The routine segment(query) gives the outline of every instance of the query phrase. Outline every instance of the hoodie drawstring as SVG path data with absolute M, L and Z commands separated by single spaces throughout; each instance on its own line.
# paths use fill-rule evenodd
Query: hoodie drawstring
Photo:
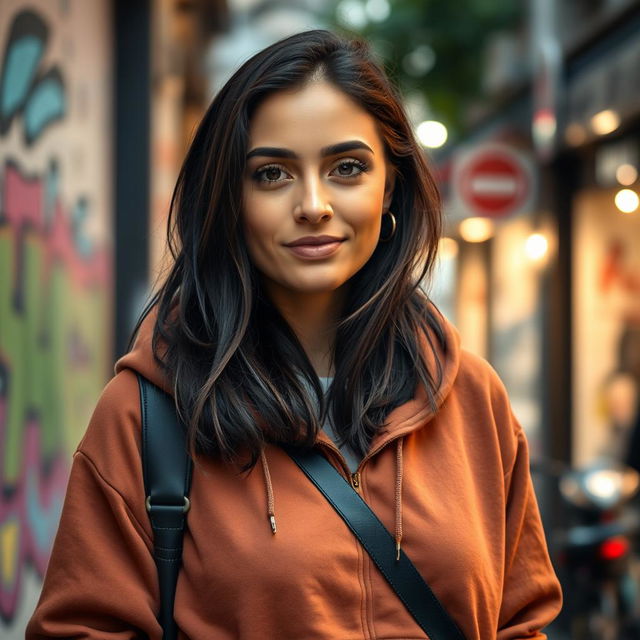
M 401 541 L 403 536 L 402 523 L 402 492 L 403 470 L 403 437 L 397 439 L 396 454 L 396 472 L 395 493 L 394 497 L 395 505 L 395 529 L 396 561 L 400 560 Z M 273 535 L 276 533 L 276 527 L 274 497 L 273 489 L 268 464 L 264 449 L 262 449 L 260 455 L 264 476 L 267 495 L 267 513 Z
M 402 490 L 403 468 L 403 437 L 397 439 L 396 458 L 396 475 L 395 498 L 395 531 L 396 553 L 396 561 L 400 561 L 400 553 L 402 534 Z
M 261 451 L 261 461 L 264 474 L 267 493 L 267 508 L 268 518 L 270 522 L 272 533 L 276 534 L 276 525 L 274 505 L 274 495 L 266 456 L 263 448 Z

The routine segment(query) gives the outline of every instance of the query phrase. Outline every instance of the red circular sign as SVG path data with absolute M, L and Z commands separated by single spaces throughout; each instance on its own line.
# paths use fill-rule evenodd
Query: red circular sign
M 508 216 L 516 212 L 530 196 L 531 180 L 529 173 L 518 156 L 502 149 L 486 149 L 474 155 L 466 162 L 459 175 L 458 187 L 461 197 L 465 204 L 475 211 L 478 215 L 495 218 Z

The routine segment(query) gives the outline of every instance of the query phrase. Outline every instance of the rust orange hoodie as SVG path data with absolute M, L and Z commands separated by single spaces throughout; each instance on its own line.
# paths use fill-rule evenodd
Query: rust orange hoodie
M 562 591 L 550 562 L 529 470 L 528 443 L 514 415 L 503 383 L 487 361 L 461 348 L 457 329 L 442 318 L 448 346 L 437 353 L 445 368 L 434 415 L 419 384 L 415 397 L 394 409 L 358 469 L 358 490 L 417 567 L 468 640 L 545 639 L 542 629 L 561 611 Z M 427 639 L 341 518 L 283 450 L 269 444 L 252 472 L 240 476 L 235 468 L 211 461 L 195 466 L 181 571 L 176 592 L 175 615 L 181 637 L 202 640 L 306 640 Z M 57 638 L 109 639 L 162 638 L 156 616 L 159 606 L 157 576 L 152 551 L 152 533 L 147 515 L 140 458 L 140 409 L 136 370 L 169 392 L 168 384 L 152 359 L 150 343 L 155 309 L 144 321 L 132 351 L 117 360 L 113 379 L 106 385 L 73 460 L 66 498 L 41 596 L 27 629 L 26 639 Z M 317 446 L 348 480 L 354 480 L 341 453 L 324 432 L 319 433 Z M 273 534 L 270 517 L 278 528 Z

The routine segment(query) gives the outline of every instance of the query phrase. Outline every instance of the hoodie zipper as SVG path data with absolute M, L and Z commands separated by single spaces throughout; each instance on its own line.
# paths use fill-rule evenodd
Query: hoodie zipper
M 358 558 L 358 565 L 357 569 L 358 577 L 358 583 L 362 591 L 362 599 L 364 606 L 361 619 L 362 629 L 365 640 L 372 640 L 375 636 L 370 621 L 372 601 L 372 595 L 367 585 L 366 573 L 371 571 L 371 559 L 368 554 L 359 542 L 356 543 Z M 358 466 L 356 472 L 351 472 L 342 453 L 335 445 L 322 441 L 317 441 L 319 446 L 330 452 L 331 456 L 338 462 L 339 471 L 351 485 L 358 494 L 362 496 L 361 479 L 361 475 L 362 461 Z
M 341 451 L 333 444 L 320 440 L 316 443 L 320 446 L 323 447 L 331 452 L 337 460 L 341 468 L 342 474 L 355 490 L 361 490 L 361 474 L 365 463 L 384 448 L 399 438 L 404 437 L 409 432 L 402 432 L 383 442 L 367 454 L 360 462 L 355 472 L 351 472 Z
M 358 487 L 360 482 L 360 477 L 359 473 L 360 465 L 358 467 L 358 471 L 352 474 L 348 466 L 344 457 L 340 451 L 335 445 L 322 441 L 317 441 L 318 446 L 322 447 L 330 451 L 333 457 L 337 459 L 342 474 L 349 483 L 356 488 L 353 482 L 353 476 L 357 475 L 358 479 Z
M 317 444 L 329 451 L 336 458 L 342 474 L 358 494 L 364 498 L 361 475 L 364 466 L 368 460 L 378 453 L 384 448 L 394 442 L 399 438 L 404 437 L 408 432 L 404 430 L 401 434 L 396 434 L 391 438 L 383 442 L 374 449 L 369 452 L 360 462 L 355 472 L 351 472 L 341 451 L 333 444 L 320 440 Z M 364 573 L 370 573 L 372 569 L 373 561 L 367 552 L 363 548 L 358 550 L 367 568 L 361 564 L 360 582 L 364 587 L 365 616 L 363 621 L 365 637 L 369 638 L 373 638 L 375 634 L 369 624 L 373 595 L 367 585 L 368 581 Z
M 352 473 L 348 466 L 344 457 L 341 452 L 336 446 L 319 440 L 318 445 L 330 451 L 337 460 L 345 478 L 357 492 L 361 494 L 361 473 L 362 463 L 364 460 L 359 464 L 356 471 Z

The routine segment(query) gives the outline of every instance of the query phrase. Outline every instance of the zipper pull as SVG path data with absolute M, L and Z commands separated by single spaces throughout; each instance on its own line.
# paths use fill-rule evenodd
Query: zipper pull
M 355 472 L 351 474 L 351 481 L 352 485 L 355 489 L 359 488 L 360 484 L 360 476 L 359 472 Z

